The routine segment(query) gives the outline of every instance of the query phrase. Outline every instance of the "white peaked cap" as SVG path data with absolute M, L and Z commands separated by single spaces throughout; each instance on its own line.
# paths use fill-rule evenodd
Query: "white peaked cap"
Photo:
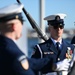
M 18 13 L 22 12 L 23 4 L 13 3 L 15 4 L 12 4 L 8 6 L 6 6 L 2 8 L 0 8 L 0 18 L 3 17 L 7 16 L 11 14 Z
M 68 15 L 65 14 L 59 13 L 57 14 L 48 16 L 43 19 L 46 20 L 55 20 L 55 17 L 58 16 L 61 18 L 59 19 L 63 19 Z

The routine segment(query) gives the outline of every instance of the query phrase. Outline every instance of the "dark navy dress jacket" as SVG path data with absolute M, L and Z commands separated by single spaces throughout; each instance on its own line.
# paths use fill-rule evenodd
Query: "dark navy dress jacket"
M 53 72 L 51 64 L 52 65 L 54 63 L 55 63 L 62 60 L 66 58 L 66 54 L 68 50 L 68 46 L 70 49 L 71 53 L 73 53 L 74 47 L 74 46 L 67 42 L 63 39 L 62 42 L 62 46 L 60 54 L 58 56 L 58 52 L 56 48 L 51 39 L 47 40 L 46 42 L 36 45 L 35 44 L 34 50 L 34 54 L 32 54 L 32 58 L 48 58 L 52 61 L 49 62 L 51 63 L 46 66 L 45 67 L 42 71 L 45 75 L 45 73 Z M 49 67 L 48 68 L 48 66 L 49 66 Z
M 40 59 L 36 60 L 38 59 L 35 59 L 31 58 L 33 59 L 28 58 L 30 68 L 27 70 L 24 69 L 21 65 L 19 60 L 17 59 L 23 55 L 26 55 L 22 52 L 21 51 L 14 42 L 15 41 L 13 41 L 10 39 L 6 37 L 0 35 L 0 75 L 35 75 L 34 72 L 34 70 L 37 71 L 41 70 L 49 61 L 49 59 L 48 58 L 44 59 Z M 48 62 L 45 62 L 46 61 Z M 41 64 L 42 63 L 44 64 Z

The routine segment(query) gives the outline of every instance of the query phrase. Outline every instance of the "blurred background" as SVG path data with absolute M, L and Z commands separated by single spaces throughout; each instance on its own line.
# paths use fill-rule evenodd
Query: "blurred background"
M 73 37 L 75 33 L 75 7 L 74 9 L 75 5 L 75 0 L 20 0 L 26 10 L 31 16 L 35 21 L 39 27 L 40 27 L 43 32 L 45 32 L 45 35 L 46 33 L 48 37 L 49 35 L 47 26 L 47 22 L 44 21 L 44 17 L 48 16 L 52 14 L 63 13 L 67 15 L 67 16 L 64 21 L 65 21 L 65 26 L 64 31 L 63 38 L 70 43 L 70 42 Z M 25 54 L 29 57 L 30 57 L 33 51 L 33 46 L 38 43 L 40 42 L 38 36 L 37 32 L 33 29 L 27 18 L 25 14 L 23 12 L 23 16 L 25 20 L 23 27 L 23 35 L 22 37 L 17 43 L 23 52 L 25 52 Z M 17 2 L 16 0 L 0 0 L 0 8 L 5 6 L 10 5 L 14 3 L 18 3 Z

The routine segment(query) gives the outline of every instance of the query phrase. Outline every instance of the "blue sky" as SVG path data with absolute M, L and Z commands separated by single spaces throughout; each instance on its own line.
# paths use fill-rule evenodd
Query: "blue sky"
M 45 2 L 45 16 L 44 14 L 45 17 L 52 14 L 63 13 L 64 13 L 68 16 L 65 18 L 65 29 L 75 28 L 74 24 L 75 20 L 75 0 L 44 0 Z M 40 9 L 39 11 L 40 5 L 39 4 L 40 0 L 20 0 L 24 5 L 24 6 L 27 11 L 32 17 L 36 22 L 39 26 L 39 13 Z M 0 0 L 0 7 L 4 7 L 3 6 L 15 3 L 17 3 L 16 0 Z M 24 14 L 23 14 L 25 21 L 26 19 L 25 25 L 26 23 L 27 27 L 32 28 L 29 22 L 25 16 Z M 46 22 L 45 24 L 47 24 Z

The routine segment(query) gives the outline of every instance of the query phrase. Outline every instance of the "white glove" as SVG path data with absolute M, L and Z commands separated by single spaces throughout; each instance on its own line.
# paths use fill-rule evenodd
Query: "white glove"
M 56 71 L 65 71 L 69 69 L 70 63 L 68 62 L 71 62 L 67 59 L 64 59 L 64 60 L 56 63 L 57 66 Z

